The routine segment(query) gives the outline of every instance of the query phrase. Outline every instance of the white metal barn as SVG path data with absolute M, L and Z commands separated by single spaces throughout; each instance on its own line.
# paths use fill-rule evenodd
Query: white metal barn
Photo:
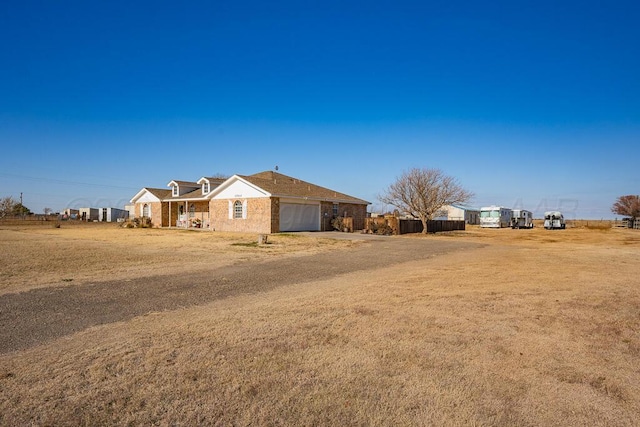
M 99 219 L 99 210 L 96 208 L 92 208 L 88 207 L 90 208 L 79 208 L 78 218 L 82 220 L 83 221 L 98 221 Z
M 106 222 L 111 222 L 124 221 L 129 218 L 129 211 L 117 208 L 107 207 L 99 209 L 99 221 Z
M 447 205 L 443 206 L 435 219 L 440 220 L 453 220 L 460 221 L 464 220 L 466 224 L 475 225 L 480 224 L 480 210 L 475 208 L 459 205 Z

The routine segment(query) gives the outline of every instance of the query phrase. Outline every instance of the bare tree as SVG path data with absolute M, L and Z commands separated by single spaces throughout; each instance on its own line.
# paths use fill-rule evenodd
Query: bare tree
M 12 215 L 16 204 L 16 201 L 10 196 L 0 199 L 0 218 L 3 218 L 9 215 Z
M 445 175 L 440 169 L 413 168 L 403 173 L 379 198 L 383 203 L 395 206 L 401 211 L 421 220 L 423 225 L 423 233 L 427 233 L 427 221 L 432 219 L 435 214 L 445 205 L 466 203 L 474 196 L 472 192 L 466 190 L 452 177 Z
M 48 207 L 45 207 L 43 210 L 43 211 L 45 215 L 49 215 L 52 211 L 52 209 Z
M 626 195 L 618 197 L 616 201 L 613 205 L 611 209 L 612 212 L 621 215 L 631 217 L 632 221 L 636 222 L 636 219 L 640 217 L 640 196 L 636 195 Z

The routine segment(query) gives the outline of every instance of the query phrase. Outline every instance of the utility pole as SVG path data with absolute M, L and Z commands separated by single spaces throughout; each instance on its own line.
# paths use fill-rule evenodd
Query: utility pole
M 23 200 L 23 194 L 21 191 L 20 196 L 20 205 L 21 219 L 25 220 L 24 219 L 24 215 Z

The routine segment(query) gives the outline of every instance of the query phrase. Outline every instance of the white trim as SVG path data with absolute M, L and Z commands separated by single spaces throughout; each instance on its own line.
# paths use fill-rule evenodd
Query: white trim
M 233 175 L 221 184 L 208 193 L 206 198 L 219 199 L 225 199 L 234 197 L 226 197 L 220 196 L 221 193 L 236 183 L 239 182 L 249 187 L 251 194 L 244 194 L 240 197 L 245 198 L 272 197 L 271 193 L 251 183 L 237 175 Z
M 142 198 L 143 196 L 147 195 L 151 196 L 144 200 L 147 201 L 161 201 L 158 197 L 154 195 L 146 188 L 142 188 L 130 201 L 131 204 L 135 204 L 139 202 L 137 201 Z

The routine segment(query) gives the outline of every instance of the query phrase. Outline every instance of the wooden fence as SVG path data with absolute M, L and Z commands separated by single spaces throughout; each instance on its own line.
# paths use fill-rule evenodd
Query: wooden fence
M 390 216 L 385 217 L 367 218 L 365 222 L 365 229 L 368 233 L 389 234 L 398 235 L 412 233 L 420 233 L 424 230 L 421 220 L 407 219 L 401 219 Z M 432 233 L 450 231 L 465 230 L 465 221 L 433 220 L 427 222 L 427 232 Z
M 438 232 L 459 231 L 465 231 L 465 220 L 433 220 L 431 221 L 427 221 L 427 232 L 434 233 Z

